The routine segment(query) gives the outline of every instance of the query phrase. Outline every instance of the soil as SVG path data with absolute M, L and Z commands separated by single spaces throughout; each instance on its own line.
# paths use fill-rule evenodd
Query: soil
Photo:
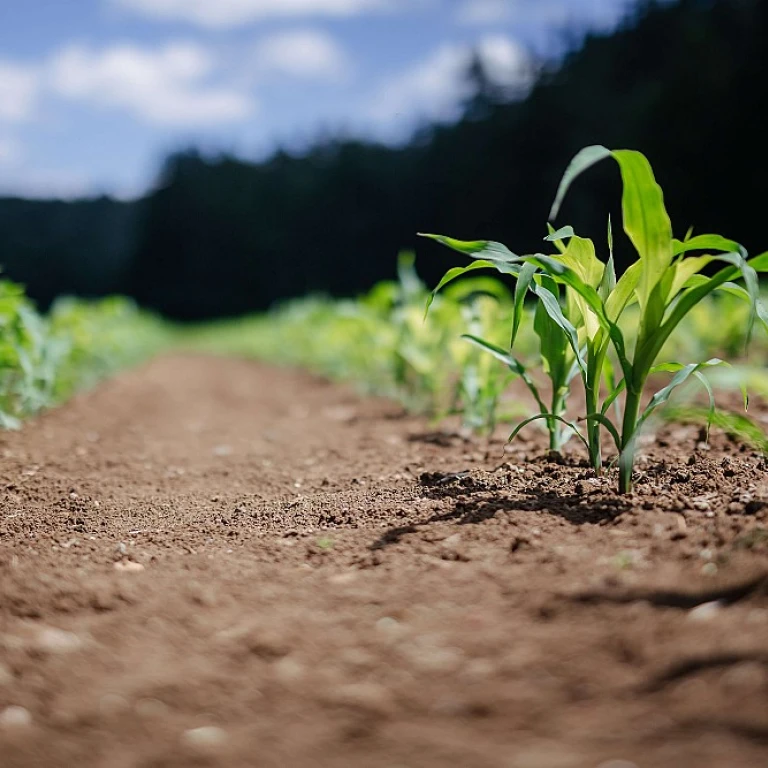
M 352 389 L 300 373 L 232 359 L 171 355 L 121 375 L 0 439 L 0 760 L 2 768 L 215 766 L 389 768 L 757 768 L 768 765 L 768 478 L 764 459 L 717 432 L 706 446 L 697 427 L 666 427 L 643 444 L 635 493 L 615 496 L 613 470 L 596 479 L 577 451 L 557 461 L 544 452 L 535 431 L 505 454 L 502 439 L 469 439 L 410 416 L 388 401 L 359 397 Z

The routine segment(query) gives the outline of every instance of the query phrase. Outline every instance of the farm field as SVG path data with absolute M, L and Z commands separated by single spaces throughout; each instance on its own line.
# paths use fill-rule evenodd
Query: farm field
M 0 25 L 0 768 L 768 768 L 768 251 L 762 190 L 768 163 L 762 116 L 766 111 L 768 4 L 765 0 L 74 0 L 68 3 L 14 3 Z
M 663 425 L 638 445 L 634 492 L 618 496 L 615 469 L 596 479 L 581 444 L 571 440 L 560 463 L 549 459 L 544 431 L 527 430 L 503 453 L 508 430 L 483 438 L 409 414 L 393 401 L 357 395 L 350 386 L 250 361 L 189 354 L 163 356 L 116 376 L 12 432 L 1 433 L 0 538 L 0 764 L 5 768 L 40 766 L 316 766 L 516 768 L 751 768 L 765 764 L 768 735 L 768 488 L 763 457 L 714 429 L 707 446 L 699 426 Z M 756 421 L 768 415 L 768 408 L 756 397 L 749 410 Z

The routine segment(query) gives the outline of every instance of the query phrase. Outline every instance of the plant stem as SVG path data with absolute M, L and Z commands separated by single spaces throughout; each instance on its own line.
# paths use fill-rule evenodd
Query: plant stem
M 561 427 L 555 418 L 549 418 L 546 423 L 549 435 L 549 450 L 552 452 L 558 452 L 562 449 Z M 559 414 L 559 400 L 557 390 L 553 388 L 550 414 Z
M 608 347 L 602 340 L 598 343 L 589 343 L 587 350 L 587 370 L 584 379 L 586 407 L 587 416 L 600 412 L 599 401 L 602 371 Z M 589 448 L 589 460 L 598 477 L 602 472 L 601 436 L 600 423 L 596 420 L 587 418 L 587 440 Z
M 618 490 L 620 494 L 632 492 L 632 473 L 634 465 L 634 444 L 640 407 L 642 388 L 638 389 L 628 389 L 626 395 L 622 428 L 622 436 L 621 453 L 619 461 L 619 486 Z
M 601 475 L 602 465 L 602 460 L 600 438 L 600 423 L 593 419 L 587 419 L 587 440 L 589 447 L 589 459 L 592 466 L 597 475 Z M 599 380 L 596 382 L 592 381 L 586 388 L 585 394 L 586 398 L 586 406 L 587 414 L 593 414 L 599 412 L 599 389 L 600 385 Z

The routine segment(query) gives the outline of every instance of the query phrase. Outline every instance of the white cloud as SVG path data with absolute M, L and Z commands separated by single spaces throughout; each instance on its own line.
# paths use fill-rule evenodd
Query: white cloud
M 58 51 L 50 63 L 49 72 L 51 87 L 61 97 L 106 108 L 121 109 L 149 123 L 184 126 L 233 122 L 247 117 L 255 109 L 252 100 L 245 94 L 232 88 L 207 84 L 208 77 L 215 71 L 215 63 L 207 50 L 192 43 L 172 43 L 156 50 L 146 50 L 129 44 L 115 45 L 97 53 L 77 44 Z
M 122 6 L 155 19 L 180 20 L 203 26 L 220 28 L 240 26 L 269 18 L 286 17 L 331 16 L 348 17 L 372 11 L 387 10 L 395 5 L 396 0 L 112 0 Z
M 261 41 L 257 45 L 253 59 L 253 66 L 258 74 L 279 74 L 307 80 L 342 80 L 350 70 L 351 65 L 342 49 L 330 35 L 322 31 L 309 29 L 299 29 L 276 34 Z
M 531 74 L 531 64 L 530 57 L 524 47 L 512 39 L 503 35 L 491 35 L 482 39 L 477 47 L 477 51 L 484 64 L 488 74 L 493 81 L 505 87 L 524 86 L 530 84 Z
M 501 35 L 493 35 L 481 39 L 474 47 L 462 44 L 446 44 L 437 49 L 426 59 L 410 70 L 395 76 L 385 83 L 376 95 L 369 115 L 380 123 L 390 123 L 415 117 L 435 119 L 449 119 L 457 115 L 460 102 L 469 95 L 466 75 L 474 51 L 479 55 L 492 79 L 502 86 L 524 88 L 530 84 L 531 73 L 529 56 L 523 47 L 511 38 Z
M 39 75 L 35 69 L 10 62 L 0 61 L 0 121 L 13 122 L 18 122 L 28 119 L 31 115 L 35 107 L 39 85 Z
M 512 18 L 512 7 L 509 0 L 465 0 L 458 9 L 456 17 L 459 24 L 474 25 L 487 25 L 505 22 Z

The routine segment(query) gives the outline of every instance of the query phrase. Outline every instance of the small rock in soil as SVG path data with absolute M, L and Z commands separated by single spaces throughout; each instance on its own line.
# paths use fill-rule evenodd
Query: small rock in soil
M 26 728 L 32 725 L 32 717 L 29 711 L 23 707 L 19 706 L 9 706 L 0 712 L 0 727 L 4 730 L 10 730 Z
M 689 611 L 687 617 L 690 621 L 705 622 L 711 620 L 721 613 L 724 604 L 720 601 L 711 601 L 698 606 Z
M 44 627 L 40 629 L 34 642 L 34 646 L 36 650 L 52 654 L 65 654 L 74 652 L 80 650 L 83 644 L 82 640 L 74 633 L 51 627 Z
M 273 664 L 274 671 L 279 680 L 285 683 L 297 681 L 304 676 L 304 667 L 300 662 L 289 656 L 280 659 Z
M 228 739 L 227 733 L 221 728 L 214 726 L 205 726 L 187 730 L 182 735 L 181 740 L 183 745 L 190 748 L 201 751 L 215 750 L 225 744 Z

